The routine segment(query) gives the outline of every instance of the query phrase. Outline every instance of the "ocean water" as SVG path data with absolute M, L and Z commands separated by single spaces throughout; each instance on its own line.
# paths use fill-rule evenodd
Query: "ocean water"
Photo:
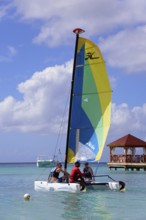
M 114 170 L 110 171 L 105 164 L 100 164 L 97 173 L 99 174 L 107 174 L 117 180 L 121 180 L 126 182 L 126 192 L 108 191 L 109 190 L 101 191 L 89 191 L 76 193 L 52 192 L 35 192 L 33 184 L 36 179 L 47 179 L 50 168 L 37 168 L 35 164 L 0 164 L 0 220 L 44 220 L 48 219 L 53 220 L 68 220 L 70 219 L 81 220 L 141 220 L 146 219 L 146 213 L 145 209 L 146 205 L 146 171 L 134 171 Z M 25 193 L 29 193 L 31 197 L 30 201 L 25 201 L 23 197 Z M 96 169 L 95 165 L 91 165 L 94 171 Z M 70 172 L 71 167 L 70 165 L 69 170 Z

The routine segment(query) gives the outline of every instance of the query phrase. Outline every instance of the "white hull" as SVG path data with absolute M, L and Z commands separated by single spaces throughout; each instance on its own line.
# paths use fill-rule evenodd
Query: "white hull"
M 49 183 L 46 181 L 35 181 L 34 184 L 34 189 L 37 191 L 47 192 L 48 191 L 56 191 L 71 192 L 79 192 L 80 190 L 80 184 L 76 183 Z
M 36 191 L 40 191 L 44 192 L 49 191 L 55 191 L 72 192 L 79 192 L 81 187 L 80 186 L 78 183 L 49 183 L 46 181 L 35 181 L 34 184 L 34 188 Z M 112 181 L 114 182 L 96 182 L 90 183 L 86 185 L 86 190 L 121 190 L 121 182 L 116 182 Z M 124 191 L 124 188 L 123 189 Z

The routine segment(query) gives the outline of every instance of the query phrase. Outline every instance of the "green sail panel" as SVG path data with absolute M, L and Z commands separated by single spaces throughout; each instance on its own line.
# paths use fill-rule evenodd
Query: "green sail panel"
M 98 47 L 92 42 L 87 39 L 83 38 L 79 38 L 78 43 L 77 54 L 77 58 L 76 62 L 74 84 L 72 101 L 71 118 L 69 139 L 68 162 L 73 164 L 75 160 L 86 161 L 96 161 L 100 160 L 103 150 L 109 129 L 110 125 L 111 103 L 111 88 L 106 70 L 105 63 L 101 53 Z

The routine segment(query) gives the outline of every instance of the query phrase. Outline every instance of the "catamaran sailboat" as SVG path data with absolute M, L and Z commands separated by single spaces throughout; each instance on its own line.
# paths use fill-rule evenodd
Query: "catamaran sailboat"
M 70 98 L 69 114 L 68 121 L 68 126 L 67 133 L 65 159 L 64 167 L 67 171 L 67 163 L 73 163 L 78 160 L 79 161 L 99 161 L 101 157 L 110 125 L 111 101 L 111 96 L 112 92 L 107 74 L 104 60 L 100 51 L 98 47 L 94 43 L 87 39 L 78 36 L 85 31 L 81 29 L 77 28 L 72 31 L 76 34 L 76 39 L 74 59 L 72 79 Z M 39 180 L 34 182 L 34 187 L 36 191 L 59 191 L 76 192 L 80 191 L 81 187 L 79 183 L 50 183 L 46 181 Z M 86 184 L 86 189 L 92 189 L 96 190 L 100 189 L 123 190 L 125 187 L 125 183 L 121 181 L 116 181 L 109 177 L 111 179 L 109 181 L 99 182 L 91 182 Z

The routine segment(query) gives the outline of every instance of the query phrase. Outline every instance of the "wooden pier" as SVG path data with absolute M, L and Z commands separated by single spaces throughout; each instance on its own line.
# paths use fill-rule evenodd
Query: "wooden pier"
M 110 149 L 110 160 L 107 164 L 110 169 L 114 169 L 116 170 L 122 168 L 123 168 L 126 170 L 136 170 L 138 171 L 142 169 L 142 170 L 146 171 L 146 142 L 139 139 L 129 134 L 125 136 L 107 145 Z M 120 154 L 115 151 L 121 149 L 125 153 Z M 142 152 L 137 154 L 136 151 Z
M 134 171 L 134 170 L 138 171 L 142 169 L 142 170 L 146 171 L 146 163 L 139 163 L 141 164 L 137 163 L 107 163 L 108 167 L 111 169 L 115 169 L 116 170 L 122 168 L 122 169 Z

